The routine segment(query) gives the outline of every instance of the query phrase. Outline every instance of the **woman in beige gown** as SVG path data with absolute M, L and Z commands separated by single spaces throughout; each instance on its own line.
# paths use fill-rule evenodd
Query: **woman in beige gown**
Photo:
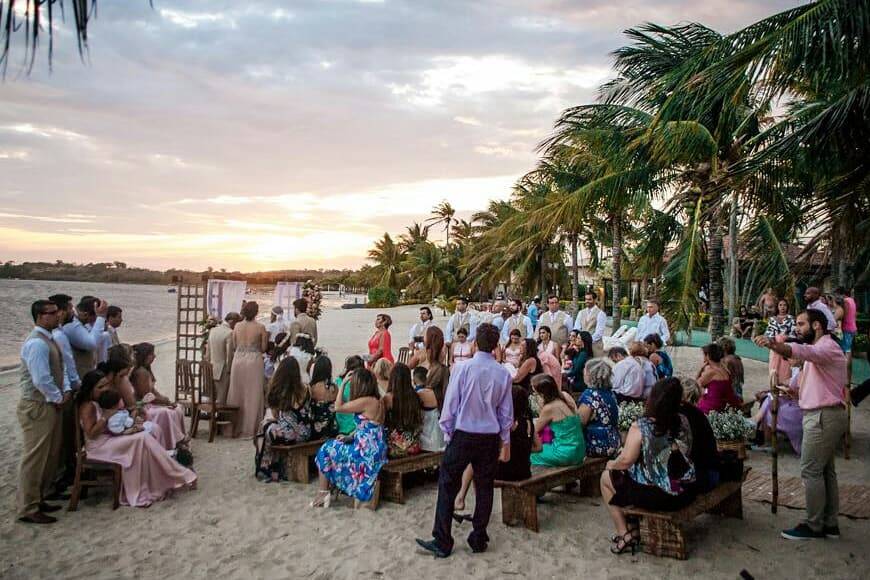
M 242 308 L 241 313 L 244 320 L 236 324 L 232 336 L 235 350 L 231 368 L 230 381 L 226 404 L 239 406 L 237 421 L 234 427 L 234 437 L 252 438 L 261 424 L 264 413 L 264 384 L 265 380 L 263 354 L 267 348 L 269 336 L 265 326 L 255 321 L 258 311 L 257 302 L 247 302 Z

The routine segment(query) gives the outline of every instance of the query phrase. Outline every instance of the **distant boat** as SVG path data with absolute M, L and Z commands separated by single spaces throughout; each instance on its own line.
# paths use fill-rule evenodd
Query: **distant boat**
M 176 293 L 177 291 L 178 290 L 174 287 L 169 287 L 168 289 L 167 287 L 167 292 L 170 293 Z

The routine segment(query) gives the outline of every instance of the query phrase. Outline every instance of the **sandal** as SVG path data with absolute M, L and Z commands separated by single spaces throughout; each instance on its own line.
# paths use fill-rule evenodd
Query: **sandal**
M 637 539 L 633 535 L 633 531 L 628 531 L 623 535 L 618 537 L 613 541 L 614 545 L 610 547 L 611 554 L 620 555 L 626 552 L 630 549 L 633 556 L 635 554 L 639 543 Z
M 330 490 L 318 490 L 317 494 L 314 500 L 310 502 L 309 506 L 315 508 L 319 508 L 321 507 L 326 508 L 330 507 L 332 496 Z

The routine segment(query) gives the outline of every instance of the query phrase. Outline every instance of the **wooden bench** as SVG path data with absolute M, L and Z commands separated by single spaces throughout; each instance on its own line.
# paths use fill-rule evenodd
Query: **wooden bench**
M 379 476 L 381 484 L 381 499 L 402 504 L 404 503 L 404 496 L 403 479 L 406 474 L 440 466 L 444 451 L 437 452 L 426 452 L 397 459 L 390 459 L 382 468 Z
M 286 457 L 286 469 L 288 478 L 292 481 L 303 483 L 309 483 L 310 479 L 309 458 L 315 456 L 326 439 L 322 439 L 293 445 L 271 445 L 272 452 L 276 454 L 284 454 Z
M 722 483 L 711 491 L 700 495 L 688 506 L 676 512 L 660 512 L 631 507 L 625 508 L 625 515 L 639 518 L 641 547 L 645 553 L 685 560 L 687 555 L 684 526 L 701 514 L 710 513 L 741 519 L 743 518 L 742 485 L 750 468 L 745 466 L 742 480 Z
M 580 494 L 594 497 L 600 494 L 600 478 L 607 460 L 603 458 L 587 458 L 582 465 L 568 467 L 533 469 L 531 478 L 519 481 L 509 481 L 495 480 L 495 487 L 501 489 L 502 507 L 502 519 L 506 525 L 513 526 L 521 519 L 526 528 L 535 532 L 539 532 L 537 508 L 537 497 L 556 487 L 580 481 Z

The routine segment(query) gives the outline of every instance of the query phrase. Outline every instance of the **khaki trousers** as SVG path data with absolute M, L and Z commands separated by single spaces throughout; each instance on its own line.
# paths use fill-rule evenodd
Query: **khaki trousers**
M 230 374 L 228 369 L 225 369 L 220 380 L 215 380 L 215 395 L 218 403 L 222 404 L 226 403 L 230 381 Z
M 807 511 L 806 524 L 815 531 L 822 531 L 824 527 L 836 527 L 839 507 L 838 486 L 834 458 L 837 447 L 845 432 L 846 426 L 846 411 L 844 407 L 838 406 L 804 411 L 802 446 L 800 466 L 802 479 L 805 487 Z
M 39 505 L 53 481 L 58 464 L 61 439 L 61 412 L 53 405 L 49 403 L 20 399 L 17 409 L 17 415 L 22 431 L 22 442 L 23 446 L 19 474 L 19 486 L 17 494 L 17 508 L 19 517 L 32 514 L 39 511 Z

